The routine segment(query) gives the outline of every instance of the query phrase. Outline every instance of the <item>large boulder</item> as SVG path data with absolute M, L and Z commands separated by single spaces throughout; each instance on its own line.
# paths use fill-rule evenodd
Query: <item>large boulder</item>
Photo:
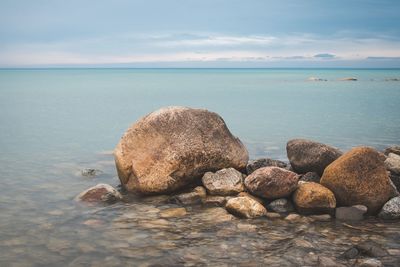
M 336 200 L 334 194 L 327 188 L 317 183 L 313 182 L 300 182 L 298 188 L 293 195 L 293 201 L 298 212 L 305 214 L 318 214 L 333 213 L 336 206 Z
M 255 171 L 250 175 L 245 178 L 245 185 L 248 190 L 253 194 L 260 197 L 268 199 L 272 199 L 283 198 L 289 196 L 297 187 L 299 177 L 296 173 L 277 167 L 263 167 Z
M 388 170 L 396 175 L 400 175 L 400 155 L 395 154 L 390 152 L 387 158 L 384 163 L 387 169 Z
M 367 206 L 369 214 L 374 214 L 393 196 L 397 193 L 389 178 L 384 165 L 385 156 L 372 148 L 366 147 L 357 147 L 348 152 L 329 165 L 325 170 L 320 182 L 334 193 L 337 201 L 338 206 L 349 206 L 361 204 Z
M 236 216 L 246 218 L 252 218 L 261 216 L 265 216 L 267 213 L 267 211 L 264 206 L 252 198 L 243 196 L 244 197 L 238 197 L 232 198 L 227 201 L 226 206 L 227 211 Z
M 206 110 L 181 107 L 167 107 L 154 112 L 142 118 L 128 129 L 115 149 L 114 153 L 118 175 L 123 185 L 127 190 L 145 194 L 170 193 L 202 177 L 204 173 L 230 167 L 240 170 L 245 169 L 248 161 L 248 152 L 240 140 L 231 134 L 222 118 L 217 114 Z
M 202 176 L 202 181 L 204 186 L 211 195 L 221 195 L 225 196 L 230 195 L 235 195 L 243 191 L 244 191 L 244 185 L 243 183 L 244 175 L 238 171 L 233 168 L 223 169 L 218 171 L 214 173 L 210 172 L 205 173 L 203 177 Z
M 295 172 L 300 173 L 315 172 L 321 176 L 327 166 L 335 160 L 342 155 L 341 151 L 333 147 L 323 144 L 309 140 L 301 139 L 293 139 L 288 142 L 286 147 L 287 153 L 288 158 L 292 167 Z

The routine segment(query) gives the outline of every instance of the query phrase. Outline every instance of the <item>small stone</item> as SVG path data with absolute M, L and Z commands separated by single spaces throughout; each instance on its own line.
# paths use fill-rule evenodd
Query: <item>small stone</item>
M 301 216 L 298 214 L 292 213 L 285 217 L 285 220 L 290 221 L 296 221 L 301 219 Z
M 101 170 L 91 168 L 87 168 L 82 170 L 81 171 L 81 175 L 87 177 L 94 177 L 99 175 L 103 173 Z
M 182 217 L 186 215 L 187 213 L 186 209 L 182 207 L 183 208 L 171 208 L 163 210 L 160 213 L 160 217 L 165 218 L 178 217 Z
M 192 192 L 184 193 L 180 194 L 173 197 L 174 200 L 181 204 L 186 205 L 191 205 L 198 204 L 202 203 L 202 201 L 206 196 L 206 192 L 205 188 L 201 186 L 198 186 L 191 191 Z
M 108 203 L 110 204 L 122 199 L 122 195 L 113 187 L 111 185 L 105 184 L 97 184 L 97 185 L 90 188 L 84 191 L 78 195 L 75 199 L 76 201 L 95 202 L 101 202 Z
M 260 198 L 252 195 L 246 192 L 242 192 L 240 193 L 236 196 L 241 197 L 247 197 L 251 198 L 256 201 L 263 205 L 264 201 Z M 229 200 L 228 198 L 227 200 Z
M 243 183 L 244 175 L 238 171 L 233 168 L 229 168 L 225 169 L 222 169 L 214 173 L 212 172 L 206 172 L 202 178 L 203 185 L 211 195 L 223 195 L 221 196 L 230 195 L 235 195 L 244 190 L 244 185 Z
M 206 196 L 203 200 L 202 198 L 202 202 L 204 205 L 213 206 L 224 206 L 226 203 L 227 199 L 225 197 L 221 196 Z
M 310 218 L 311 220 L 323 222 L 327 222 L 331 221 L 332 218 L 331 215 L 327 214 L 323 214 L 319 215 L 312 215 L 307 218 Z
M 387 250 L 390 255 L 395 256 L 400 256 L 400 249 L 389 249 Z
M 258 202 L 251 198 L 247 197 L 237 197 L 228 200 L 226 206 L 227 211 L 238 217 L 251 218 L 262 216 L 265 216 L 267 213 L 265 207 Z
M 358 79 L 354 77 L 347 77 L 339 79 L 341 81 L 357 81 Z
M 282 217 L 281 214 L 274 212 L 267 212 L 266 217 L 270 219 L 277 219 Z
M 383 266 L 382 262 L 378 260 L 373 258 L 368 258 L 370 259 L 359 259 L 357 262 L 356 266 L 359 267 L 381 267 Z
M 383 219 L 390 220 L 396 219 L 400 219 L 400 197 L 394 197 L 384 204 L 378 216 Z
M 335 215 L 336 219 L 340 220 L 349 221 L 359 221 L 364 219 L 364 214 L 366 214 L 368 210 L 366 206 L 362 205 L 353 205 L 355 206 L 347 207 L 340 207 L 336 208 L 335 213 Z
M 300 181 L 308 182 L 312 182 L 319 183 L 320 181 L 320 176 L 315 172 L 308 172 L 306 173 L 300 177 Z
M 273 201 L 269 204 L 268 203 L 267 208 L 275 212 L 280 213 L 288 213 L 294 211 L 294 209 L 293 205 L 290 201 L 285 198 L 281 198 Z
M 275 167 L 286 168 L 287 166 L 287 164 L 285 162 L 277 160 L 275 160 L 267 158 L 262 158 L 260 159 L 254 160 L 248 163 L 246 167 L 247 174 L 249 175 L 256 170 L 263 167 L 269 167 L 273 166 Z
M 389 153 L 389 154 L 385 161 L 384 162 L 386 169 L 390 171 L 390 172 L 395 174 L 400 175 L 400 155 L 395 154 L 393 153 Z

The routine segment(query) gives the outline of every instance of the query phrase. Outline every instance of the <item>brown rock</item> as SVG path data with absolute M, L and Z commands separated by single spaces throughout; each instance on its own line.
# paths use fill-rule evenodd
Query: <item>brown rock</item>
M 233 168 L 228 168 L 226 169 L 222 169 L 214 173 L 210 172 L 205 173 L 203 177 L 202 176 L 202 181 L 204 186 L 211 195 L 220 195 L 224 196 L 231 195 L 235 195 L 244 190 L 244 185 L 243 183 L 244 175 L 238 171 Z
M 334 194 L 330 190 L 323 186 L 317 183 L 311 182 L 303 182 L 299 184 L 298 188 L 293 195 L 293 200 L 297 210 L 301 213 L 306 214 L 317 214 L 332 213 L 336 206 L 336 200 Z
M 172 192 L 202 177 L 204 173 L 230 167 L 240 170 L 246 167 L 248 160 L 248 152 L 240 140 L 232 135 L 221 117 L 215 113 L 201 109 L 194 109 L 183 107 L 167 107 L 154 112 L 142 118 L 129 128 L 120 141 L 114 152 L 118 175 L 123 185 L 127 190 L 145 194 Z
M 252 218 L 261 216 L 265 216 L 267 213 L 265 207 L 258 202 L 251 198 L 247 197 L 236 197 L 228 200 L 226 206 L 227 211 L 231 213 L 236 216 L 246 218 Z
M 75 199 L 77 201 L 94 202 L 98 202 L 113 203 L 117 201 L 122 199 L 122 195 L 114 188 L 110 185 L 106 184 L 97 184 L 97 185 L 90 188 L 80 193 Z
M 293 172 L 277 167 L 263 167 L 253 172 L 252 174 L 245 178 L 245 185 L 248 190 L 253 194 L 263 198 L 272 199 L 281 198 L 289 196 L 297 187 L 298 179 L 299 179 L 298 175 Z
M 369 147 L 358 147 L 351 150 L 339 158 L 327 167 L 321 179 L 321 184 L 330 189 L 335 195 L 338 206 L 349 206 L 361 204 L 367 207 L 369 214 L 374 214 L 396 193 L 386 171 L 384 164 L 385 159 L 384 155 Z
M 323 144 L 309 140 L 301 139 L 293 139 L 288 142 L 286 147 L 287 153 L 288 158 L 293 169 L 296 173 L 300 173 L 315 172 L 321 176 L 327 166 L 335 160 L 342 155 L 341 151 L 333 147 Z

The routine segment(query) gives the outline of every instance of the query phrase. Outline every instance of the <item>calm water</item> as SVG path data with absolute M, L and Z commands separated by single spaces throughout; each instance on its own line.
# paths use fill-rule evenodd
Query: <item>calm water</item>
M 385 79 L 400 78 L 400 70 L 325 70 L 311 69 L 269 70 L 190 69 L 186 70 L 88 69 L 70 70 L 0 70 L 0 266 L 53 266 L 58 265 L 85 266 L 210 265 L 220 266 L 225 264 L 250 265 L 315 265 L 315 255 L 335 259 L 354 242 L 371 239 L 391 250 L 392 256 L 383 260 L 388 266 L 400 264 L 400 224 L 369 220 L 359 224 L 365 231 L 351 229 L 338 222 L 287 222 L 283 220 L 271 221 L 264 219 L 249 221 L 232 219 L 221 210 L 198 207 L 188 208 L 188 215 L 182 218 L 161 219 L 158 212 L 175 205 L 166 203 L 163 198 L 140 200 L 136 199 L 106 207 L 89 207 L 75 204 L 73 197 L 88 187 L 100 182 L 117 185 L 118 181 L 110 153 L 125 130 L 140 117 L 163 106 L 178 105 L 206 108 L 219 113 L 225 120 L 232 132 L 246 144 L 252 158 L 265 156 L 285 160 L 285 144 L 290 138 L 304 137 L 331 144 L 345 150 L 356 145 L 368 145 L 381 149 L 387 146 L 400 143 L 400 82 Z M 105 173 L 95 178 L 86 178 L 79 175 L 82 168 L 99 168 Z M 307 82 L 310 76 L 329 79 L 325 82 Z M 358 77 L 356 82 L 337 81 L 344 77 Z

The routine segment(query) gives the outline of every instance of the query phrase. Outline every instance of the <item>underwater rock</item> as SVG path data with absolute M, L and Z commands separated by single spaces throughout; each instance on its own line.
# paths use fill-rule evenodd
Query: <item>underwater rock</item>
M 172 197 L 173 202 L 177 202 L 184 205 L 189 205 L 200 204 L 206 196 L 206 192 L 205 188 L 201 186 L 198 186 L 195 188 L 190 192 L 179 194 L 177 195 Z
M 111 185 L 105 184 L 97 184 L 97 185 L 90 188 L 80 193 L 75 199 L 76 201 L 93 202 L 98 202 L 113 203 L 117 201 L 122 199 L 122 195 L 113 187 Z

